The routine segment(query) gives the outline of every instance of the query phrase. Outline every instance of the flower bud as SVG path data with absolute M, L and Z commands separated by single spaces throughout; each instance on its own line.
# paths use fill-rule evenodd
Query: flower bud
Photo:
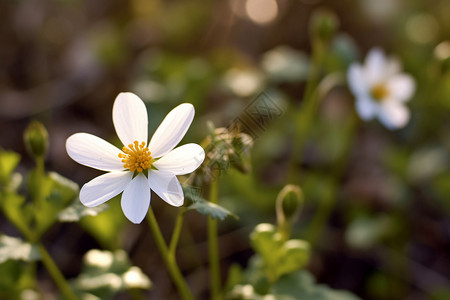
M 310 26 L 310 32 L 313 39 L 318 38 L 325 42 L 330 41 L 333 36 L 337 30 L 339 26 L 339 19 L 332 11 L 324 9 L 319 9 L 312 15 L 309 26 Z
M 26 146 L 28 153 L 35 158 L 41 157 L 42 159 L 46 155 L 48 148 L 49 141 L 48 137 L 48 133 L 46 129 L 43 124 L 37 121 L 32 121 L 27 127 L 24 132 L 24 142 Z
M 280 192 L 277 197 L 276 202 L 276 211 L 277 219 L 279 230 L 286 239 L 290 236 L 291 225 L 297 218 L 303 203 L 303 194 L 299 186 L 289 184 L 284 187 Z

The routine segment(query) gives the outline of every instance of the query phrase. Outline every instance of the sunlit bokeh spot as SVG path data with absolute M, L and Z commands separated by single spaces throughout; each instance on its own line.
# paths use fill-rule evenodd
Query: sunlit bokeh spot
M 85 258 L 87 263 L 93 266 L 96 266 L 102 268 L 106 268 L 110 267 L 113 262 L 113 257 L 112 253 L 105 251 L 96 250 L 92 250 L 87 253 Z
M 271 22 L 277 17 L 278 13 L 278 6 L 276 0 L 247 0 L 246 5 L 246 11 L 249 18 L 254 22 L 260 24 L 266 24 Z
M 422 14 L 418 14 L 412 17 L 407 21 L 406 26 L 406 33 L 409 38 L 414 42 L 424 44 L 432 42 L 437 36 L 439 28 L 438 24 L 434 16 L 424 13 Z
M 231 69 L 225 74 L 224 81 L 225 86 L 229 89 L 235 94 L 239 96 L 244 97 L 249 96 L 255 94 L 262 88 L 263 80 L 261 74 L 255 71 L 247 70 Z
M 434 53 L 437 59 L 444 60 L 450 57 L 450 41 L 443 41 L 434 49 Z
M 127 287 L 138 288 L 148 288 L 151 286 L 151 282 L 149 280 L 142 272 L 139 268 L 135 267 L 131 267 L 123 276 L 123 278 L 124 282 Z

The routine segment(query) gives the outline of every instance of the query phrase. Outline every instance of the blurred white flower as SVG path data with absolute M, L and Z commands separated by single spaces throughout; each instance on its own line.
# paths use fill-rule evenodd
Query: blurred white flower
M 382 50 L 378 48 L 374 48 L 368 54 L 364 65 L 355 63 L 350 66 L 347 76 L 350 89 L 356 97 L 356 109 L 360 117 L 365 120 L 369 120 L 377 117 L 384 126 L 389 129 L 397 129 L 405 126 L 409 120 L 410 114 L 408 109 L 405 104 L 412 96 L 415 90 L 415 83 L 413 78 L 409 75 L 401 72 L 401 65 L 399 61 L 394 58 L 387 58 Z
M 121 200 L 121 207 L 126 217 L 133 223 L 139 223 L 144 219 L 150 204 L 150 188 L 162 199 L 173 206 L 181 206 L 184 202 L 184 195 L 180 184 L 176 176 L 193 172 L 203 162 L 205 155 L 203 148 L 196 144 L 187 144 L 173 149 L 181 140 L 187 131 L 194 117 L 194 107 L 188 103 L 181 104 L 172 110 L 164 119 L 148 143 L 148 117 L 146 107 L 142 100 L 133 93 L 121 93 L 117 97 L 113 106 L 113 123 L 117 134 L 124 146 L 121 150 L 104 140 L 88 133 L 77 133 L 69 137 L 66 142 L 67 152 L 72 159 L 83 165 L 108 172 L 86 183 L 80 190 L 80 200 L 85 206 L 92 207 L 97 206 L 123 192 Z

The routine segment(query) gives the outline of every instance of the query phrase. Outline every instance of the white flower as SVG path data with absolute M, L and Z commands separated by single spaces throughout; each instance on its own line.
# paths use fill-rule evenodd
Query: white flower
M 92 207 L 100 205 L 115 196 L 123 192 L 121 200 L 121 207 L 126 217 L 133 223 L 140 223 L 147 213 L 150 203 L 150 188 L 162 199 L 173 206 L 181 206 L 184 202 L 184 194 L 176 175 L 182 175 L 195 171 L 203 161 L 205 156 L 203 148 L 196 144 L 187 144 L 174 149 L 184 136 L 194 118 L 194 107 L 188 103 L 181 104 L 172 110 L 164 119 L 148 143 L 148 117 L 146 107 L 139 97 L 131 93 L 122 93 L 117 96 L 113 106 L 113 122 L 117 135 L 124 146 L 121 150 L 104 140 L 88 133 L 77 133 L 69 137 L 66 142 L 67 152 L 71 158 L 80 164 L 107 172 L 84 184 L 80 191 L 79 199 L 85 206 Z
M 410 114 L 408 109 L 405 104 L 413 95 L 415 88 L 415 82 L 411 76 L 401 72 L 401 66 L 397 59 L 391 58 L 387 58 L 381 49 L 375 48 L 368 53 L 364 66 L 356 63 L 351 65 L 348 71 L 348 80 L 350 88 L 356 98 L 356 109 L 359 115 L 362 119 L 367 120 L 377 117 L 384 126 L 389 129 L 397 129 L 405 126 L 409 120 Z

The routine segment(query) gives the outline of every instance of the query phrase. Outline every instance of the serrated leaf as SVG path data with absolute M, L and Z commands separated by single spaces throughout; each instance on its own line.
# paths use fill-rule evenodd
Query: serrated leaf
M 217 204 L 212 203 L 204 199 L 201 194 L 201 189 L 197 187 L 193 186 L 183 186 L 183 190 L 185 198 L 191 200 L 192 202 L 188 207 L 189 210 L 195 210 L 204 215 L 209 215 L 213 218 L 217 218 L 223 221 L 228 215 L 238 220 L 238 216 L 233 213 L 227 209 Z
M 0 238 L 0 264 L 8 260 L 12 260 L 35 261 L 40 259 L 40 255 L 39 250 L 36 246 L 29 243 L 25 242 L 19 238 L 11 237 L 3 234 Z
M 190 210 L 195 210 L 200 213 L 204 215 L 208 215 L 212 217 L 213 218 L 219 218 L 217 219 L 223 220 L 228 216 L 230 216 L 238 220 L 238 216 L 221 206 L 210 202 L 205 200 L 200 200 L 188 206 L 189 211 Z
M 94 207 L 87 207 L 82 204 L 77 198 L 72 204 L 64 209 L 58 213 L 58 220 L 61 222 L 77 222 L 84 217 L 89 216 L 96 216 L 100 213 L 108 209 L 108 205 L 104 204 Z

